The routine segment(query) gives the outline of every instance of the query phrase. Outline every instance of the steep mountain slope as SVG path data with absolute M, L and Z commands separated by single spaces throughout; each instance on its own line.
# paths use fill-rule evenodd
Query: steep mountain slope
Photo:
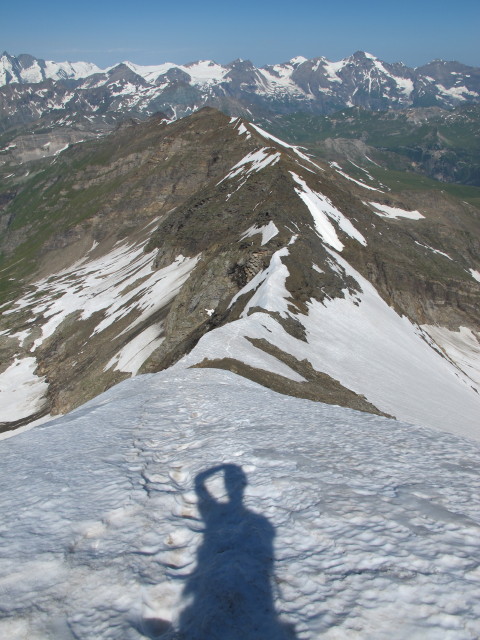
M 0 533 L 0 637 L 10 640 L 138 640 L 149 638 L 202 640 L 371 639 L 477 640 L 480 632 L 479 586 L 480 517 L 479 444 L 446 434 L 339 407 L 286 397 L 225 371 L 183 370 L 178 368 L 126 381 L 67 416 L 0 443 L 0 512 L 3 524 Z
M 180 359 L 182 366 L 225 367 L 277 390 L 478 437 L 479 282 L 478 211 L 441 193 L 422 201 L 422 211 L 415 210 L 415 194 L 396 195 L 350 177 L 336 167 L 320 166 L 300 150 L 273 138 L 254 125 L 205 109 L 170 125 L 160 116 L 143 123 L 129 123 L 102 141 L 85 142 L 60 154 L 54 162 L 30 176 L 12 176 L 2 217 L 6 231 L 2 240 L 2 385 L 4 428 L 12 428 L 41 414 L 65 412 L 132 374 L 162 370 Z

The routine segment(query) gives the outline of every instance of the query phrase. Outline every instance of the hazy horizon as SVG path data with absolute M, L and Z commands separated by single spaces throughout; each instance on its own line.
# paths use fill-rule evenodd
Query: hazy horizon
M 110 0 L 105 0 L 99 5 L 89 0 L 77 5 L 51 0 L 41 3 L 26 0 L 22 3 L 10 3 L 2 9 L 1 48 L 13 55 L 27 53 L 46 60 L 92 62 L 103 68 L 127 60 L 142 65 L 170 62 L 182 64 L 206 58 L 224 65 L 238 58 L 249 59 L 257 66 L 283 62 L 300 55 L 309 58 L 323 56 L 334 61 L 347 57 L 358 50 L 368 51 L 386 62 L 403 62 L 410 67 L 421 66 L 435 59 L 454 60 L 473 66 L 480 66 L 480 49 L 478 45 L 478 25 L 480 21 L 480 3 L 464 0 L 443 6 L 431 0 L 420 3 L 407 0 L 400 7 L 375 0 L 366 7 L 352 1 L 326 5 L 311 1 L 294 4 L 285 1 L 257 3 L 247 0 L 239 7 L 209 0 L 201 4 L 189 0 L 175 5 L 147 0 L 119 5 Z

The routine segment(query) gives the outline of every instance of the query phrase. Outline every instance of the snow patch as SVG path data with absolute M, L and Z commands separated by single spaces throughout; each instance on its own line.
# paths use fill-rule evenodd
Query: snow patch
M 480 387 L 480 343 L 476 334 L 470 329 L 466 327 L 461 327 L 456 331 L 449 330 L 448 328 L 435 325 L 422 325 L 422 329 L 429 334 L 436 344 L 442 348 L 450 359 Z
M 245 177 L 251 174 L 259 171 L 270 165 L 276 164 L 280 158 L 280 153 L 275 151 L 271 148 L 264 148 L 248 154 L 237 163 L 224 178 L 217 183 L 217 186 L 227 179 L 232 179 L 241 174 Z M 248 169 L 246 165 L 250 165 Z
M 469 269 L 469 272 L 473 278 L 479 282 L 480 282 L 480 271 L 472 269 Z
M 298 382 L 307 382 L 302 376 L 280 360 L 253 345 L 248 338 L 261 339 L 271 342 L 273 331 L 278 338 L 278 342 L 285 344 L 295 340 L 274 320 L 268 315 L 261 313 L 253 313 L 247 317 L 243 317 L 236 321 L 215 329 L 204 335 L 190 353 L 182 358 L 176 366 L 181 367 L 190 367 L 201 362 L 205 359 L 211 360 L 226 358 L 234 359 L 254 368 L 270 372 Z
M 371 202 L 368 204 L 372 205 L 376 209 L 375 214 L 381 217 L 393 219 L 400 218 L 405 218 L 415 220 L 423 219 L 426 217 L 416 210 L 412 211 L 409 211 L 398 208 L 393 207 L 378 203 Z
M 448 88 L 438 83 L 436 86 L 440 93 L 446 96 L 453 98 L 457 100 L 466 100 L 470 97 L 478 97 L 478 92 L 469 90 L 466 86 L 455 86 Z
M 164 339 L 161 335 L 161 326 L 154 325 L 149 327 L 128 342 L 107 364 L 103 370 L 106 371 L 113 367 L 115 371 L 118 370 L 136 375 L 143 364 L 154 351 L 160 346 Z
M 285 318 L 288 314 L 288 304 L 286 299 L 291 296 L 285 285 L 286 280 L 289 275 L 286 265 L 282 262 L 281 258 L 289 255 L 288 247 L 284 247 L 273 254 L 269 265 L 266 269 L 256 274 L 232 299 L 229 305 L 229 308 L 243 295 L 251 291 L 255 292 L 248 302 L 243 311 L 240 317 L 246 317 L 251 309 L 259 306 L 267 311 L 273 311 L 277 312 Z
M 34 357 L 17 359 L 4 371 L 0 375 L 0 402 L 1 408 L 0 421 L 10 422 L 22 419 L 39 411 L 45 403 L 45 398 L 48 388 L 45 378 L 34 374 L 38 364 Z
M 133 312 L 137 314 L 125 331 L 132 329 L 142 323 L 152 314 L 171 301 L 188 277 L 199 258 L 177 257 L 172 264 L 158 270 L 151 269 L 155 258 L 155 253 L 146 254 L 143 249 L 145 243 L 133 246 L 125 243 L 119 245 L 106 255 L 87 261 L 87 256 L 67 269 L 34 284 L 32 292 L 17 301 L 5 314 L 11 314 L 21 309 L 29 309 L 37 326 L 41 326 L 42 334 L 34 343 L 32 351 L 52 335 L 63 321 L 72 314 L 79 313 L 82 320 L 86 320 L 98 312 L 102 312 L 104 316 L 95 327 L 93 334 L 101 332 L 123 317 Z
M 335 171 L 350 181 L 353 182 L 359 186 L 368 190 L 378 191 L 382 192 L 378 189 L 373 187 L 353 178 L 344 171 L 343 171 L 341 167 L 338 163 L 334 162 L 329 162 L 330 166 L 335 169 Z
M 308 336 L 308 348 L 298 343 L 301 351 L 294 354 L 299 359 L 307 357 L 315 368 L 336 378 L 345 386 L 363 395 L 378 408 L 404 421 L 435 427 L 459 434 L 480 439 L 478 416 L 480 412 L 480 397 L 472 388 L 472 380 L 437 353 L 425 340 L 422 331 L 405 317 L 401 317 L 385 303 L 373 286 L 336 253 L 330 250 L 332 257 L 342 270 L 357 282 L 361 292 L 352 294 L 344 291 L 345 297 L 326 301 L 322 304 L 314 300 L 309 305 L 309 315 L 301 319 Z
M 299 148 L 291 145 L 287 143 L 265 131 L 258 126 L 252 123 L 250 123 L 253 128 L 264 137 L 271 140 L 279 145 L 292 150 L 297 155 L 304 160 L 315 166 L 318 170 L 324 171 L 324 169 L 311 160 L 311 158 L 299 150 Z
M 330 200 L 325 196 L 310 189 L 304 180 L 294 173 L 290 172 L 296 183 L 300 185 L 300 189 L 294 188 L 296 192 L 308 208 L 313 218 L 316 230 L 319 236 L 328 244 L 333 248 L 341 252 L 344 246 L 338 237 L 334 227 L 330 220 L 334 220 L 340 229 L 365 247 L 367 243 L 364 237 L 340 211 L 334 207 Z
M 445 257 L 450 260 L 453 260 L 449 255 L 439 250 L 435 249 L 428 245 L 423 244 L 417 241 L 415 241 L 415 243 L 423 248 L 424 248 L 444 257 Z
M 255 225 L 251 227 L 242 235 L 241 239 L 255 235 L 261 233 L 262 237 L 261 244 L 262 246 L 266 244 L 274 237 L 280 232 L 273 221 L 271 221 L 266 225 L 258 227 Z
M 289 60 L 289 62 L 293 65 L 299 65 L 303 63 L 308 61 L 308 59 L 302 56 L 297 56 Z

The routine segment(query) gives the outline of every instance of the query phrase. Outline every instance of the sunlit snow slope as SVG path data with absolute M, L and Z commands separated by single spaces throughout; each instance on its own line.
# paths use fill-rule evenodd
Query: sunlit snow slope
M 0 511 L 3 523 L 0 532 L 0 637 L 12 640 L 55 640 L 185 638 L 190 640 L 371 639 L 474 640 L 480 636 L 479 572 L 480 534 L 480 447 L 475 443 L 447 434 L 325 404 L 283 396 L 226 371 L 184 370 L 177 367 L 161 373 L 127 380 L 66 417 L 0 442 L 1 470 Z

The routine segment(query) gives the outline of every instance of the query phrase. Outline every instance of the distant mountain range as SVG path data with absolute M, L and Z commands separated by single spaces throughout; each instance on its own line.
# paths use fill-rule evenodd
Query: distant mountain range
M 50 62 L 24 54 L 15 57 L 5 52 L 0 60 L 0 131 L 15 125 L 28 123 L 43 117 L 55 121 L 69 122 L 73 118 L 84 116 L 101 121 L 121 114 L 144 118 L 161 110 L 175 118 L 186 115 L 205 105 L 212 106 L 229 113 L 255 119 L 300 111 L 316 114 L 328 114 L 343 108 L 356 106 L 376 110 L 432 106 L 450 108 L 466 102 L 475 102 L 480 100 L 480 69 L 453 62 L 438 60 L 414 69 L 399 63 L 385 63 L 369 53 L 359 51 L 344 60 L 332 62 L 322 57 L 311 59 L 296 57 L 289 62 L 257 68 L 250 61 L 238 60 L 224 66 L 211 61 L 199 61 L 184 65 L 169 63 L 147 66 L 124 62 L 103 70 L 90 63 Z

